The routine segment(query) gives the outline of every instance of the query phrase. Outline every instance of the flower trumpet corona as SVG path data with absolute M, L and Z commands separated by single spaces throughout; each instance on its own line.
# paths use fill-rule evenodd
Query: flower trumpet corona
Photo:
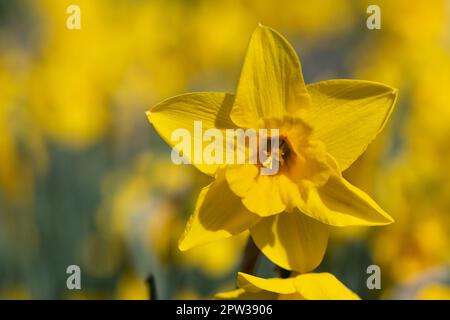
M 225 164 L 198 162 L 192 163 L 201 171 L 216 179 L 201 191 L 194 210 L 179 243 L 179 248 L 183 250 L 212 241 L 235 235 L 248 230 L 259 249 L 273 262 L 285 269 L 306 272 L 313 270 L 322 260 L 327 244 L 329 226 L 340 226 L 363 225 L 372 226 L 389 224 L 394 220 L 385 212 L 365 193 L 344 179 L 341 172 L 347 168 L 364 152 L 368 145 L 383 128 L 394 107 L 397 91 L 383 84 L 358 80 L 331 80 L 305 85 L 302 74 L 300 62 L 293 48 L 279 33 L 268 27 L 259 25 L 252 35 L 243 66 L 236 94 L 207 92 L 183 94 L 166 100 L 154 106 L 147 113 L 148 118 L 162 138 L 174 148 L 175 144 L 171 139 L 172 131 L 182 128 L 193 133 L 195 121 L 201 121 L 205 130 L 213 128 L 223 131 L 236 128 L 249 129 L 277 129 L 279 144 L 276 156 L 280 167 L 275 175 L 261 175 L 259 169 L 268 163 Z M 192 160 L 193 155 L 188 153 L 182 156 Z
M 333 275 L 329 273 L 307 273 L 283 279 L 281 278 L 275 278 L 265 279 L 243 273 L 238 273 L 237 283 L 238 289 L 231 291 L 216 294 L 215 298 L 220 299 L 234 299 L 257 300 L 351 300 L 360 300 L 360 298 L 343 284 Z

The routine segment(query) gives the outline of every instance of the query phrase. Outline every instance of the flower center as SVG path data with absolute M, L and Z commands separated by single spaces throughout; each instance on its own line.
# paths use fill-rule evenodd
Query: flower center
M 290 157 L 292 152 L 289 144 L 286 138 L 280 138 L 280 143 L 279 147 L 280 159 L 281 164 L 287 162 Z
M 265 155 L 265 159 L 261 159 L 260 165 L 266 168 L 273 168 L 275 161 L 278 161 L 278 165 L 280 169 L 287 166 L 290 159 L 293 157 L 294 153 L 286 137 L 281 136 L 277 138 L 280 140 L 278 144 L 278 149 L 275 149 L 275 146 L 272 146 L 272 139 L 270 138 L 267 139 L 267 149 L 263 151 Z

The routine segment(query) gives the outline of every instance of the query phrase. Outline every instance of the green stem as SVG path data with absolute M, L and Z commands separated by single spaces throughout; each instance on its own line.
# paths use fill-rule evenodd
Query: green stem
M 154 274 L 150 274 L 146 281 L 148 286 L 149 294 L 149 300 L 157 300 L 156 286 L 155 279 L 153 275 Z
M 244 273 L 251 274 L 253 275 L 255 273 L 256 265 L 258 261 L 260 255 L 260 251 L 255 244 L 251 236 L 250 235 L 244 252 L 241 266 L 240 271 Z
M 276 270 L 277 270 L 281 278 L 289 278 L 291 275 L 291 271 L 285 269 L 278 266 L 277 266 Z

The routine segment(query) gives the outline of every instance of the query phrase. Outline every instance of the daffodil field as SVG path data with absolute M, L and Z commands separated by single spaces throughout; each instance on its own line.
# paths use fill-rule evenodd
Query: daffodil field
M 0 299 L 191 300 L 203 299 L 288 300 L 450 300 L 450 16 L 450 1 L 364 0 L 215 0 L 22 0 L 14 1 L 0 0 Z

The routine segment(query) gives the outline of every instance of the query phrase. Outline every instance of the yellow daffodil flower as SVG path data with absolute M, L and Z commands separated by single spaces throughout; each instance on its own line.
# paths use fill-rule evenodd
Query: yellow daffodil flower
M 294 50 L 284 37 L 270 28 L 259 25 L 252 35 L 243 67 L 236 95 L 221 93 L 190 93 L 168 99 L 153 107 L 147 114 L 149 119 L 163 139 L 173 146 L 171 135 L 174 130 L 181 128 L 194 131 L 194 121 L 202 120 L 204 129 L 213 128 L 224 130 L 228 128 L 279 129 L 280 137 L 280 169 L 276 175 L 268 176 L 259 174 L 259 168 L 265 164 L 222 165 L 218 164 L 194 163 L 200 171 L 214 177 L 215 181 L 201 191 L 196 206 L 179 244 L 179 249 L 184 250 L 249 230 L 258 248 L 274 263 L 286 269 L 307 272 L 317 267 L 323 258 L 328 238 L 328 226 L 368 225 L 372 226 L 389 224 L 394 220 L 376 204 L 368 195 L 351 184 L 343 178 L 341 172 L 347 168 L 362 154 L 369 144 L 383 128 L 393 109 L 397 94 L 397 90 L 378 83 L 358 80 L 333 80 L 304 85 L 300 62 Z M 193 159 L 188 153 L 185 158 Z
M 243 273 L 238 273 L 237 283 L 238 289 L 231 291 L 216 294 L 215 298 L 222 299 L 274 300 L 276 299 L 281 300 L 360 300 L 360 298 L 343 284 L 333 275 L 329 273 L 307 273 L 288 278 L 275 278 L 265 279 Z

